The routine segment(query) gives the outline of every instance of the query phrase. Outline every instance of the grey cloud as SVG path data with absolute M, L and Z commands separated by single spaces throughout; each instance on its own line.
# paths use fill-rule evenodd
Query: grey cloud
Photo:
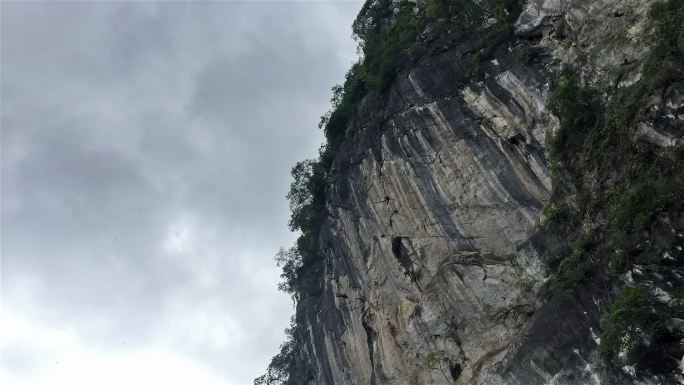
M 163 342 L 204 362 L 231 380 L 246 383 L 264 366 L 278 344 L 292 308 L 287 296 L 274 292 L 279 274 L 271 259 L 277 247 L 291 243 L 293 236 L 286 232 L 288 172 L 294 162 L 314 155 L 322 137 L 315 127 L 319 116 L 328 108 L 329 88 L 340 81 L 355 53 L 349 27 L 359 3 L 249 3 L 245 2 L 155 3 L 2 3 L 2 284 L 5 305 L 48 327 L 71 327 L 88 342 L 106 349 L 134 348 Z M 31 360 L 24 351 L 15 351 L 18 367 Z M 204 322 L 206 330 L 195 330 Z

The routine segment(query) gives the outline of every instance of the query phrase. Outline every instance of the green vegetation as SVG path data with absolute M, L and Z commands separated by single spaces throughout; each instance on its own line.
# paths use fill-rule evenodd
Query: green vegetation
M 646 229 L 657 214 L 684 201 L 684 159 L 681 155 L 681 150 L 667 158 L 654 156 L 647 148 L 641 147 L 631 148 L 631 156 L 624 157 L 622 161 L 627 165 L 627 173 L 631 180 L 614 200 L 612 225 L 623 231 L 636 231 Z M 610 135 L 616 136 L 615 132 L 621 127 L 631 124 L 642 108 L 648 95 L 667 86 L 679 76 L 681 80 L 684 63 L 684 2 L 671 0 L 672 1 L 654 4 L 650 12 L 653 28 L 648 38 L 655 43 L 644 66 L 644 77 L 641 81 L 617 97 L 611 105 L 608 123 L 609 130 L 603 141 L 610 142 Z M 629 151 L 627 140 L 624 140 L 611 148 L 604 146 L 596 151 L 596 157 L 608 150 Z
M 257 385 L 263 385 L 283 383 L 288 379 L 290 371 L 290 367 L 292 363 L 290 359 L 293 355 L 294 345 L 294 339 L 292 335 L 292 328 L 287 329 L 288 339 L 280 346 L 279 351 L 272 359 L 270 365 L 269 365 L 265 374 L 255 379 L 254 384 Z
M 581 85 L 578 74 L 567 67 L 552 81 L 548 107 L 560 120 L 560 125 L 550 144 L 550 163 L 552 171 L 556 173 L 561 163 L 567 164 L 569 172 L 573 170 L 574 163 L 582 149 L 584 139 L 587 133 L 596 122 L 600 112 L 601 105 L 598 93 Z
M 394 78 L 397 70 L 399 69 L 397 64 L 408 55 L 409 49 L 415 52 L 420 45 L 417 41 L 418 34 L 424 27 L 424 19 L 422 10 L 413 3 L 407 1 L 398 3 L 398 11 L 394 16 L 394 20 L 389 26 L 378 20 L 379 15 L 383 19 L 387 18 L 386 12 L 389 8 L 389 2 L 381 1 L 373 10 L 382 12 L 378 15 L 371 11 L 365 18 L 358 18 L 353 26 L 355 35 L 362 41 L 362 45 L 364 57 L 361 75 L 363 79 L 368 86 L 382 90 L 386 89 Z
M 667 154 L 666 150 L 656 155 L 650 145 L 633 142 L 635 120 L 645 108 L 647 96 L 660 92 L 677 76 L 682 77 L 681 71 L 672 70 L 684 66 L 682 51 L 684 6 L 680 1 L 656 3 L 650 12 L 653 27 L 647 38 L 654 43 L 651 52 L 645 63 L 642 79 L 629 87 L 599 91 L 583 85 L 578 74 L 567 67 L 553 79 L 548 108 L 560 118 L 560 126 L 550 143 L 550 160 L 551 168 L 557 178 L 569 181 L 580 194 L 578 217 L 595 216 L 608 207 L 612 226 L 622 231 L 631 232 L 646 229 L 656 215 L 681 201 L 684 196 L 684 170 L 682 158 L 676 154 Z M 608 102 L 604 104 L 601 94 L 607 95 Z M 557 175 L 561 170 L 563 175 Z
M 593 216 L 606 208 L 610 208 L 611 224 L 621 231 L 631 232 L 646 229 L 657 214 L 684 200 L 684 161 L 676 154 L 655 154 L 649 145 L 632 141 L 636 117 L 644 110 L 648 96 L 662 91 L 662 87 L 668 85 L 676 72 L 669 69 L 674 66 L 683 67 L 681 45 L 684 35 L 681 22 L 684 11 L 684 7 L 681 2 L 672 1 L 654 5 L 651 15 L 653 19 L 653 31 L 648 36 L 655 43 L 647 60 L 642 79 L 630 87 L 608 90 L 608 104 L 603 103 L 600 96 L 603 92 L 584 86 L 576 72 L 566 68 L 558 74 L 552 83 L 549 109 L 560 118 L 560 126 L 550 143 L 550 162 L 552 171 L 557 174 L 561 168 L 564 174 L 559 177 L 571 182 L 580 193 L 580 217 Z M 664 82 L 662 72 L 667 73 L 668 81 Z M 592 196 L 591 191 L 600 191 L 599 196 Z M 593 181 L 586 184 L 583 179 Z
M 681 211 L 684 207 L 684 148 L 658 148 L 643 140 L 635 140 L 636 122 L 647 110 L 649 100 L 656 96 L 661 96 L 672 82 L 684 80 L 684 1 L 656 2 L 650 13 L 652 25 L 646 38 L 651 44 L 651 50 L 644 64 L 641 79 L 628 87 L 603 89 L 592 88 L 583 82 L 580 74 L 570 69 L 563 69 L 552 82 L 548 108 L 560 118 L 560 127 L 550 142 L 550 159 L 555 185 L 572 195 L 559 194 L 545 211 L 548 226 L 562 224 L 566 251 L 556 258 L 549 258 L 550 267 L 555 267 L 556 277 L 552 285 L 555 294 L 577 289 L 582 281 L 607 287 L 614 284 L 616 276 L 632 269 L 640 263 L 645 274 L 665 274 L 671 267 L 652 261 L 637 245 L 649 237 L 648 233 L 656 229 L 656 218 L 671 211 Z M 655 295 L 651 284 L 636 284 L 621 291 L 601 318 L 602 349 L 609 354 L 619 355 L 629 363 L 643 365 L 662 349 L 681 355 L 674 343 L 682 336 L 666 328 L 672 318 L 682 318 L 684 314 L 676 288 L 669 293 L 675 300 L 666 303 Z M 568 198 L 573 200 L 572 210 L 566 202 Z M 581 230 L 591 228 L 591 232 Z
M 296 385 L 308 383 L 309 377 L 309 373 L 302 362 L 297 359 L 296 351 L 296 340 L 295 335 L 296 323 L 293 317 L 291 320 L 290 327 L 285 330 L 286 336 L 286 341 L 280 346 L 279 351 L 272 359 L 267 369 L 266 373 L 262 375 L 254 380 L 254 385 L 272 385 L 281 384 Z
M 582 256 L 572 255 L 563 259 L 558 266 L 557 273 L 553 288 L 555 294 L 559 294 L 576 287 L 585 277 L 591 266 L 589 261 L 582 259 Z
M 626 251 L 622 249 L 617 249 L 613 254 L 610 259 L 608 268 L 610 272 L 614 275 L 625 273 L 627 269 L 631 267 L 629 261 L 629 257 Z
M 650 182 L 644 181 L 631 186 L 617 197 L 613 210 L 612 224 L 619 229 L 625 231 L 634 231 L 646 229 L 651 223 L 653 218 L 669 206 L 678 202 L 684 201 L 684 197 L 681 186 L 677 186 L 674 181 L 666 181 L 661 180 Z
M 559 259 L 556 269 L 556 278 L 553 283 L 553 293 L 560 294 L 576 287 L 580 282 L 586 278 L 592 267 L 593 252 L 597 245 L 595 238 L 596 234 L 592 231 L 582 231 L 574 238 L 569 249 L 569 253 Z M 554 261 L 553 265 L 557 264 Z
M 651 343 L 667 333 L 667 321 L 674 317 L 682 317 L 682 307 L 661 302 L 652 292 L 648 285 L 637 285 L 623 290 L 603 316 L 601 320 L 601 327 L 603 332 L 601 338 L 601 346 L 604 351 L 614 354 L 623 356 L 628 364 L 636 363 L 637 358 L 636 354 L 640 344 Z
M 348 71 L 344 84 L 333 88 L 332 109 L 322 117 L 319 127 L 325 131 L 326 142 L 320 158 L 328 167 L 342 141 L 353 132 L 354 118 L 360 100 L 371 92 L 381 95 L 385 94 L 399 71 L 416 62 L 430 51 L 432 46 L 443 46 L 468 36 L 473 39 L 480 38 L 486 45 L 476 54 L 482 61 L 490 56 L 493 48 L 511 36 L 512 22 L 519 11 L 518 0 L 490 0 L 480 3 L 469 0 L 433 0 L 426 5 L 403 0 L 396 5 L 396 14 L 392 9 L 392 0 L 372 0 L 366 2 L 352 26 L 354 35 L 358 41 L 362 59 Z M 486 17 L 494 17 L 495 23 L 484 30 L 479 31 Z
M 529 43 L 525 43 L 519 47 L 516 53 L 517 60 L 523 63 L 527 63 L 531 61 L 538 56 L 538 52 L 534 45 Z
M 320 162 L 322 167 L 327 170 L 331 164 L 335 154 L 340 144 L 349 134 L 352 130 L 353 126 L 353 120 L 355 115 L 360 101 L 366 93 L 367 87 L 361 76 L 362 69 L 362 65 L 358 63 L 353 65 L 346 75 L 344 84 L 333 87 L 333 96 L 331 100 L 332 109 L 322 117 L 318 127 L 324 130 L 326 142 L 321 152 Z
M 651 80 L 652 88 L 660 88 L 670 83 L 677 75 L 681 76 L 681 65 L 684 61 L 684 22 L 684 6 L 680 0 L 670 0 L 666 2 L 656 2 L 652 7 L 649 15 L 653 25 L 652 31 L 648 37 L 654 44 L 649 57 L 644 66 L 644 75 Z
M 427 354 L 422 363 L 422 368 L 430 371 L 435 370 L 439 371 L 448 384 L 454 384 L 455 377 L 457 378 L 460 374 L 461 369 L 460 365 L 451 365 L 451 363 L 448 359 L 444 351 L 432 351 Z M 450 377 L 446 374 L 449 373 Z
M 556 222 L 561 221 L 570 217 L 571 213 L 570 208 L 567 204 L 563 203 L 558 204 L 552 203 L 544 208 L 543 213 L 547 221 Z

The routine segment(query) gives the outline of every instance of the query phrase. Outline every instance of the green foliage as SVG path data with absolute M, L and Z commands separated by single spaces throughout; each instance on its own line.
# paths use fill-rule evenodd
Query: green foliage
M 363 57 L 359 73 L 361 79 L 368 88 L 384 90 L 390 85 L 402 63 L 415 61 L 429 52 L 428 45 L 430 41 L 435 40 L 446 43 L 467 37 L 481 37 L 486 44 L 485 50 L 490 50 L 511 35 L 512 23 L 520 9 L 519 0 L 490 0 L 479 2 L 468 0 L 434 0 L 424 4 L 404 0 L 397 3 L 396 12 L 391 11 L 392 0 L 372 0 L 366 2 L 353 25 L 353 33 L 359 39 Z M 493 17 L 496 21 L 494 26 L 484 30 L 484 37 L 479 30 L 487 17 Z
M 290 294 L 297 301 L 314 293 L 318 286 L 316 282 L 317 275 L 321 270 L 321 259 L 316 252 L 315 241 L 317 230 L 325 214 L 325 188 L 327 183 L 326 164 L 320 160 L 306 160 L 297 163 L 292 169 L 293 182 L 287 195 L 290 204 L 291 216 L 288 224 L 291 231 L 299 231 L 300 233 L 295 246 L 288 249 L 281 248 L 274 259 L 282 269 L 280 289 Z
M 298 385 L 306 383 L 310 376 L 308 371 L 300 360 L 297 359 L 296 348 L 297 345 L 295 332 L 296 328 L 296 323 L 294 317 L 290 320 L 290 327 L 285 330 L 286 340 L 280 347 L 278 352 L 272 359 L 267 369 L 266 373 L 254 380 L 254 385 Z
M 443 354 L 440 352 L 436 352 L 432 351 L 427 354 L 423 361 L 422 366 L 424 368 L 429 369 L 433 369 L 442 358 L 441 355 Z
M 609 268 L 611 272 L 615 274 L 619 274 L 625 272 L 628 267 L 628 256 L 625 250 L 617 249 L 613 254 L 609 263 Z
M 649 14 L 652 25 L 651 31 L 648 37 L 654 44 L 651 50 L 650 56 L 644 64 L 644 75 L 651 80 L 652 88 L 660 88 L 670 83 L 677 72 L 675 68 L 679 67 L 681 77 L 681 64 L 684 60 L 684 18 L 684 3 L 680 0 L 672 0 L 665 2 L 656 2 L 652 7 Z
M 306 160 L 297 163 L 291 170 L 291 174 L 294 179 L 287 195 L 291 212 L 291 217 L 288 224 L 291 231 L 295 231 L 299 230 L 305 232 L 311 228 L 317 218 L 319 208 L 323 205 L 325 184 L 326 184 L 325 171 L 319 162 L 312 160 Z
M 554 284 L 554 290 L 557 294 L 575 288 L 588 275 L 592 266 L 591 256 L 592 252 L 596 245 L 595 231 L 581 231 L 575 238 L 571 245 L 571 253 L 560 261 L 556 273 L 556 278 Z
M 562 201 L 557 201 L 551 203 L 544 208 L 543 212 L 545 219 L 545 224 L 549 225 L 552 224 L 560 226 L 560 231 L 568 231 L 577 228 L 580 224 L 580 214 L 576 208 L 572 207 L 569 203 Z
M 547 222 L 555 222 L 564 221 L 570 217 L 571 213 L 571 208 L 565 203 L 552 203 L 544 208 L 543 213 L 545 217 Z
M 575 239 L 572 243 L 573 254 L 578 255 L 582 255 L 592 250 L 592 249 L 596 244 L 595 235 L 595 231 L 582 231 Z
M 331 158 L 327 161 L 323 161 L 323 166 L 329 166 L 332 158 L 338 147 L 351 130 L 358 104 L 366 92 L 366 86 L 361 77 L 362 65 L 358 63 L 353 65 L 346 75 L 344 84 L 333 87 L 333 96 L 331 99 L 332 108 L 326 115 L 322 117 L 318 128 L 323 128 L 326 140 L 325 152 L 322 158 Z
M 423 26 L 423 19 L 422 14 L 413 2 L 403 1 L 398 5 L 398 12 L 389 26 L 367 34 L 363 39 L 363 68 L 362 77 L 369 86 L 383 90 L 387 88 L 396 75 L 397 64 L 402 58 L 407 56 L 409 48 L 416 43 L 417 36 Z
M 479 54 L 482 58 L 488 57 L 494 47 L 511 36 L 511 25 L 519 10 L 519 2 L 515 0 L 490 0 L 480 3 L 469 0 L 431 0 L 427 5 L 404 0 L 398 3 L 394 12 L 392 0 L 369 0 L 364 5 L 352 26 L 353 34 L 358 40 L 362 58 L 358 63 L 354 64 L 347 74 L 344 84 L 333 88 L 332 109 L 321 118 L 319 127 L 324 129 L 326 139 L 325 156 L 332 159 L 340 143 L 353 132 L 354 118 L 359 103 L 364 96 L 373 90 L 383 95 L 395 78 L 398 71 L 429 53 L 430 40 L 439 39 L 443 44 L 474 34 L 488 16 L 497 19 L 494 25 L 484 31 L 485 35 L 480 37 L 487 44 Z
M 445 365 L 450 362 L 444 351 L 430 351 L 423 360 L 422 365 L 421 365 L 423 369 L 432 370 L 436 370 L 440 372 L 445 380 L 450 384 L 454 384 L 454 381 L 447 376 L 447 374 L 450 370 L 449 369 L 449 365 Z
M 637 116 L 643 107 L 646 88 L 641 82 L 632 87 L 615 90 L 610 101 L 587 135 L 583 146 L 583 161 L 582 166 L 590 170 L 596 170 L 600 168 L 619 167 L 620 158 L 628 151 L 633 151 L 634 144 L 631 139 L 631 133 Z
M 419 42 L 414 42 L 408 47 L 407 51 L 408 55 L 411 59 L 411 60 L 416 61 L 422 57 L 429 52 L 428 48 L 424 45 Z
M 559 117 L 560 127 L 550 142 L 550 159 L 555 184 L 572 192 L 577 211 L 568 213 L 557 200 L 544 210 L 549 222 L 571 224 L 564 238 L 573 249 L 549 260 L 549 266 L 558 263 L 553 288 L 555 293 L 576 289 L 586 280 L 611 286 L 610 277 L 630 270 L 639 262 L 647 274 L 666 274 L 670 267 L 652 262 L 644 251 L 636 246 L 647 236 L 639 231 L 654 229 L 654 221 L 664 213 L 682 209 L 684 201 L 684 149 L 658 148 L 645 141 L 635 139 L 635 127 L 653 95 L 659 97 L 672 82 L 684 78 L 684 22 L 684 0 L 671 0 L 667 2 L 656 2 L 651 11 L 651 29 L 645 37 L 652 47 L 644 63 L 641 79 L 631 86 L 599 90 L 584 86 L 578 73 L 568 69 L 563 70 L 552 82 L 548 108 Z M 681 338 L 681 333 L 668 330 L 667 325 L 671 318 L 684 318 L 684 310 L 676 289 L 668 293 L 675 299 L 666 303 L 657 297 L 650 283 L 646 285 L 637 284 L 622 291 L 603 315 L 601 321 L 602 336 L 601 347 L 606 353 L 618 355 L 628 363 L 646 365 L 665 350 L 675 357 L 681 355 L 674 343 Z M 528 56 L 521 48 L 518 54 L 522 61 Z M 590 226 L 595 232 L 576 232 Z
M 651 12 L 652 26 L 648 39 L 652 42 L 652 49 L 646 61 L 642 79 L 630 87 L 598 91 L 583 85 L 578 74 L 569 68 L 561 71 L 552 82 L 548 107 L 560 119 L 560 127 L 549 143 L 550 163 L 555 178 L 568 182 L 577 193 L 578 212 L 568 215 L 554 203 L 548 208 L 547 217 L 557 222 L 571 223 L 579 219 L 595 221 L 603 232 L 608 232 L 607 224 L 625 234 L 647 229 L 659 213 L 681 205 L 684 200 L 684 160 L 662 149 L 656 152 L 648 144 L 635 142 L 633 138 L 635 122 L 644 109 L 647 97 L 662 90 L 676 72 L 672 68 L 682 68 L 682 50 L 684 2 L 672 0 L 655 4 Z M 578 284 L 601 258 L 595 255 L 590 260 L 586 257 L 595 245 L 594 239 L 587 234 L 570 232 L 567 236 L 572 244 L 573 254 L 562 259 L 557 270 L 556 288 L 567 289 Z M 634 259 L 633 251 L 620 249 L 608 257 L 611 271 L 618 272 L 629 269 Z M 601 94 L 606 95 L 604 104 Z M 581 221 L 573 226 L 580 227 Z
M 654 216 L 676 202 L 680 202 L 684 200 L 681 186 L 677 186 L 677 181 L 655 180 L 653 181 L 645 181 L 631 186 L 625 191 L 617 197 L 613 210 L 612 224 L 617 228 L 624 231 L 636 231 L 645 229 L 651 222 Z
M 296 301 L 297 289 L 300 281 L 299 277 L 303 264 L 301 256 L 296 247 L 292 247 L 288 249 L 280 248 L 275 258 L 278 266 L 282 268 L 281 277 L 282 281 L 278 285 L 278 289 L 293 296 Z
M 653 44 L 644 64 L 642 79 L 633 86 L 615 90 L 606 108 L 605 113 L 591 131 L 586 141 L 584 150 L 585 156 L 584 166 L 593 169 L 605 167 L 606 160 L 615 163 L 610 166 L 617 166 L 616 162 L 630 162 L 639 163 L 644 160 L 634 156 L 625 158 L 624 154 L 637 154 L 630 139 L 631 130 L 638 115 L 644 108 L 647 96 L 667 86 L 679 76 L 681 79 L 684 63 L 683 49 L 684 33 L 684 2 L 672 0 L 668 2 L 656 2 L 650 11 L 651 31 L 646 38 Z M 618 154 L 623 156 L 615 156 L 606 157 L 606 154 Z
M 464 75 L 466 79 L 471 80 L 475 79 L 478 75 L 480 72 L 480 64 L 483 60 L 483 56 L 482 52 L 476 52 L 473 56 L 472 64 L 471 64 L 470 68 L 467 69 Z
M 629 232 L 645 229 L 656 214 L 681 201 L 684 196 L 684 174 L 681 161 L 656 155 L 643 144 L 633 143 L 632 134 L 635 120 L 644 103 L 647 80 L 630 88 L 617 91 L 606 109 L 602 108 L 596 92 L 580 85 L 575 72 L 565 69 L 552 83 L 549 107 L 560 119 L 560 127 L 551 142 L 550 159 L 552 170 L 557 171 L 561 163 L 569 172 L 570 178 L 578 188 L 586 188 L 578 177 L 594 171 L 597 177 L 619 174 L 624 175 L 623 179 L 612 182 L 613 186 L 602 191 L 601 202 L 585 202 L 585 208 L 592 207 L 611 212 L 612 224 L 615 228 Z
M 495 22 L 490 28 L 484 30 L 484 35 L 482 39 L 484 46 L 481 51 L 483 58 L 489 58 L 493 55 L 495 48 L 513 36 L 513 23 L 519 12 L 519 5 L 517 1 L 495 0 L 489 0 L 485 2 L 489 11 L 494 16 Z
M 654 340 L 667 332 L 667 322 L 670 318 L 681 315 L 682 311 L 681 306 L 671 306 L 658 300 L 647 285 L 638 285 L 623 290 L 603 316 L 601 320 L 602 335 L 601 340 L 601 346 L 604 351 L 618 355 L 623 354 L 628 364 L 633 364 L 636 360 L 635 354 L 641 342 L 645 339 Z
M 523 63 L 527 63 L 531 61 L 538 56 L 538 52 L 534 45 L 526 43 L 519 47 L 516 53 L 517 60 Z
M 602 349 L 617 354 L 621 352 L 626 353 L 629 360 L 633 360 L 633 354 L 636 347 L 639 336 L 639 330 L 633 324 L 633 318 L 643 311 L 649 311 L 648 306 L 648 287 L 644 284 L 624 290 L 616 299 L 609 309 L 603 316 L 601 320 L 602 335 L 601 344 Z
M 550 144 L 550 157 L 552 169 L 557 169 L 560 162 L 567 162 L 573 160 L 565 155 L 578 153 L 581 149 L 586 132 L 595 124 L 600 113 L 598 106 L 602 105 L 597 93 L 581 85 L 577 73 L 570 69 L 565 69 L 552 81 L 548 107 L 560 120 L 560 125 Z
M 682 34 L 684 34 L 684 25 L 681 23 L 684 18 L 684 4 L 679 0 L 671 0 L 664 2 L 656 2 L 649 11 L 649 16 L 652 23 L 653 31 L 650 38 L 655 40 L 659 44 L 672 47 L 678 47 L 678 50 L 674 50 L 668 53 L 676 56 L 681 57 L 681 53 L 684 52 L 684 41 L 682 41 Z
M 591 267 L 591 263 L 583 256 L 574 254 L 563 259 L 560 263 L 557 269 L 556 278 L 553 284 L 553 289 L 554 293 L 559 294 L 568 290 L 575 288 L 586 276 Z
M 267 372 L 254 380 L 254 385 L 277 385 L 286 384 L 289 376 L 290 368 L 293 363 L 294 340 L 293 333 L 293 328 L 286 329 L 287 339 L 280 347 L 279 351 L 272 359 L 267 369 Z

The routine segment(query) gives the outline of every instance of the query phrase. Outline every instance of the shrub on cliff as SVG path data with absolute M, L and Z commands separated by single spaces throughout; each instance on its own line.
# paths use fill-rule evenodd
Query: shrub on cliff
M 619 356 L 628 364 L 637 363 L 639 351 L 648 350 L 650 345 L 669 334 L 668 321 L 672 318 L 684 316 L 682 306 L 676 303 L 668 304 L 662 301 L 655 296 L 648 285 L 643 284 L 632 287 L 626 288 L 617 296 L 612 304 L 602 317 L 601 322 L 602 333 L 601 346 L 603 350 Z

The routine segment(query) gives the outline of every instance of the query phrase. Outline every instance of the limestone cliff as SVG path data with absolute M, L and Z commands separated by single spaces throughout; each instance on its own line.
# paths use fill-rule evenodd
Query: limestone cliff
M 486 34 L 429 44 L 430 52 L 400 67 L 385 91 L 365 94 L 354 113 L 353 127 L 337 149 L 326 178 L 325 216 L 316 232 L 316 250 L 322 259 L 316 294 L 299 301 L 296 318 L 294 355 L 307 372 L 306 383 L 335 385 L 472 384 L 674 384 L 681 381 L 681 301 L 684 215 L 678 181 L 666 203 L 647 208 L 648 221 L 639 229 L 615 230 L 616 207 L 637 181 L 621 164 L 620 152 L 637 145 L 667 163 L 669 180 L 678 178 L 684 129 L 684 73 L 680 54 L 663 67 L 673 75 L 639 94 L 642 101 L 626 124 L 629 134 L 621 147 L 600 147 L 606 151 L 590 164 L 584 152 L 592 141 L 591 134 L 572 152 L 577 126 L 598 127 L 599 123 L 583 121 L 553 105 L 564 69 L 572 68 L 574 80 L 605 108 L 593 115 L 596 121 L 610 122 L 612 103 L 646 77 L 654 49 L 652 0 L 529 0 L 519 4 L 511 25 L 513 33 L 489 46 Z M 659 304 L 645 306 L 657 315 L 674 311 L 662 320 L 667 336 L 639 333 L 648 327 L 638 324 L 616 337 L 618 342 L 633 341 L 611 353 L 600 344 L 621 293 L 637 286 L 657 295 Z M 575 122 L 565 142 L 554 141 L 567 121 Z M 628 349 L 648 351 L 649 357 L 625 358 Z M 621 251 L 632 257 L 625 266 L 614 268 Z M 617 185 L 614 199 L 595 200 Z M 680 14 L 674 14 L 676 26 L 684 24 Z M 491 18 L 486 15 L 480 28 L 486 28 Z M 558 215 L 561 207 L 572 214 Z M 610 157 L 617 165 L 608 167 Z

